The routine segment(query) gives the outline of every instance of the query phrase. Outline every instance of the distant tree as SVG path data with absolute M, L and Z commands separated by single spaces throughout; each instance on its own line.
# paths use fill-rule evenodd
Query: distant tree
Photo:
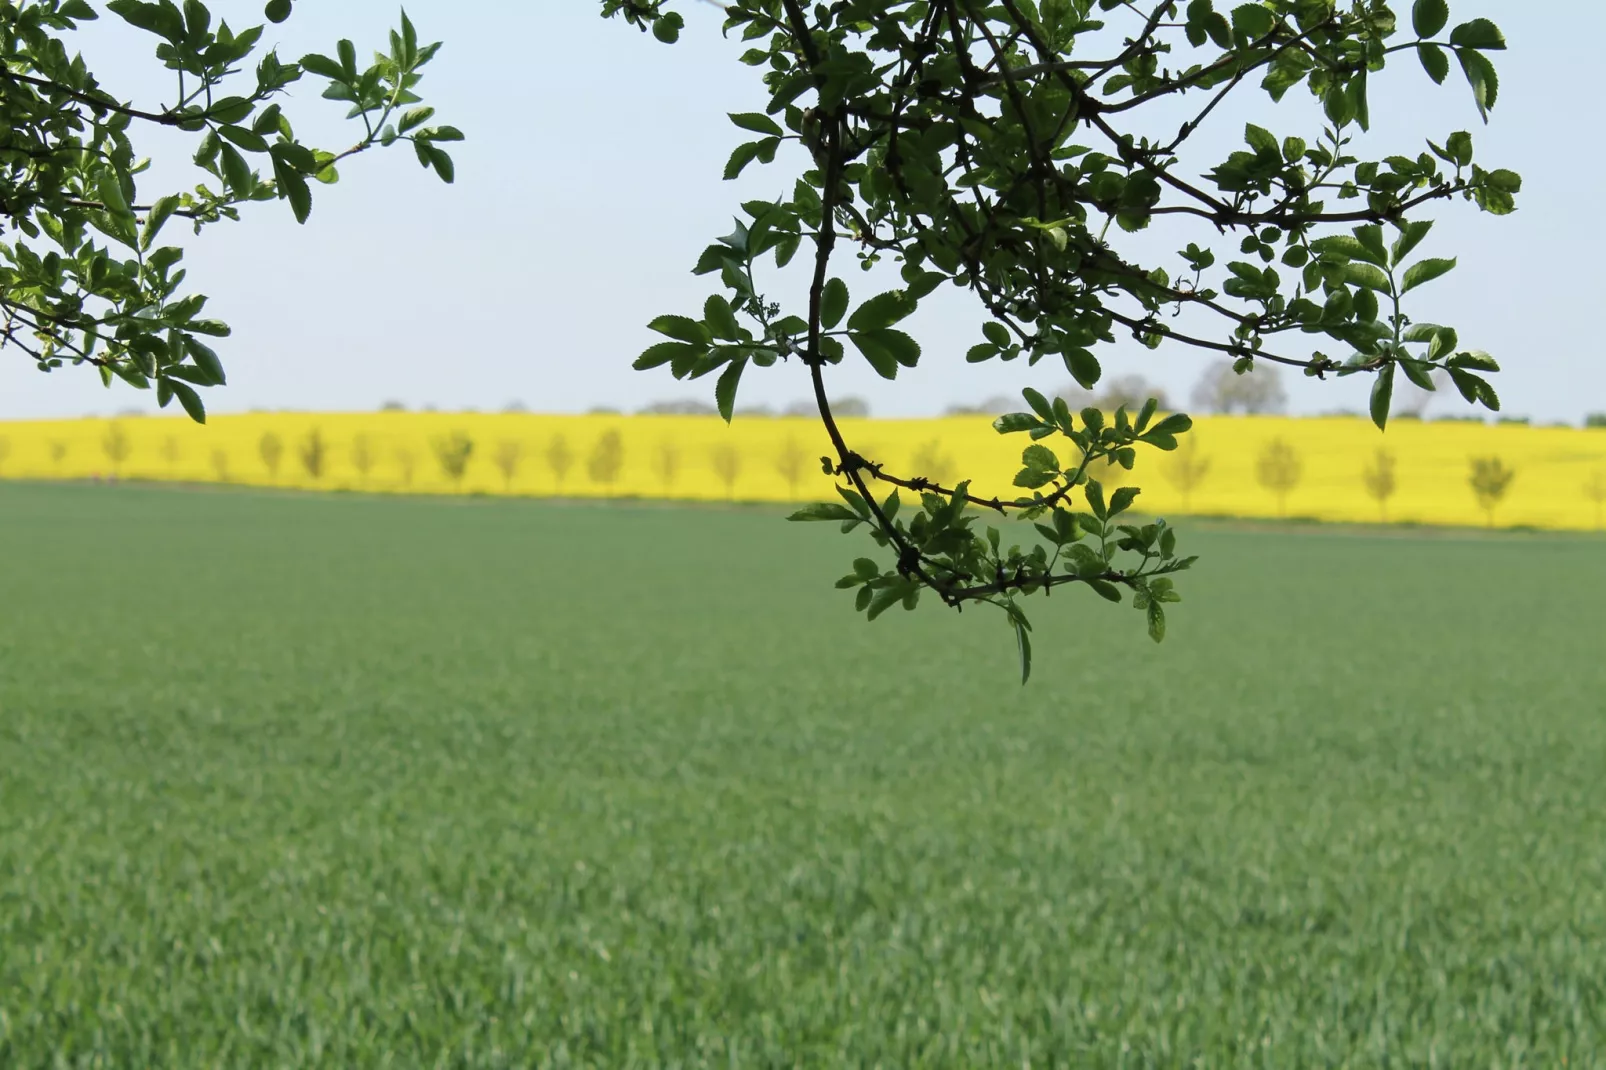
M 528 413 L 529 409 L 522 401 L 515 399 L 507 403 L 502 410 L 504 414 L 523 414 Z
M 871 414 L 870 402 L 854 395 L 830 401 L 831 410 L 839 417 L 847 417 L 868 418 Z
M 788 437 L 779 449 L 774 461 L 776 471 L 787 484 L 790 498 L 794 500 L 798 497 L 798 491 L 802 476 L 811 460 L 808 453 L 794 437 Z
M 711 465 L 716 475 L 725 486 L 727 498 L 734 498 L 734 486 L 741 472 L 742 462 L 741 454 L 733 442 L 723 441 L 712 448 L 710 456 Z
M 411 488 L 414 482 L 418 460 L 417 452 L 406 446 L 395 449 L 394 454 L 401 476 L 401 485 L 405 488 Z
M 1218 414 L 1266 414 L 1283 412 L 1288 400 L 1279 373 L 1273 364 L 1255 363 L 1252 368 L 1240 374 L 1229 359 L 1208 364 L 1193 390 L 1191 400 L 1195 409 Z
M 1200 455 L 1200 448 L 1197 434 L 1190 434 L 1184 438 L 1172 458 L 1171 462 L 1164 470 L 1165 477 L 1182 495 L 1184 512 L 1190 512 L 1192 495 L 1206 477 L 1210 469 L 1211 459 Z
M 1112 412 L 1124 406 L 1131 413 L 1137 413 L 1150 397 L 1156 399 L 1158 409 L 1169 412 L 1170 407 L 1165 390 L 1139 374 L 1128 374 L 1103 381 L 1095 396 L 1095 405 L 1105 412 Z
M 682 460 L 682 452 L 679 446 L 673 439 L 665 438 L 659 441 L 655 459 L 655 467 L 664 493 L 667 497 L 678 476 Z
M 326 441 L 318 428 L 314 427 L 303 437 L 298 445 L 298 457 L 309 478 L 315 482 L 321 479 L 326 469 L 328 456 L 328 447 Z
M 163 441 L 161 449 L 161 455 L 167 466 L 169 477 L 173 476 L 181 456 L 182 450 L 180 439 L 175 435 L 168 435 Z
M 1469 484 L 1480 506 L 1486 513 L 1488 526 L 1493 527 L 1495 510 L 1507 493 L 1516 473 L 1506 465 L 1498 455 L 1471 459 L 1471 471 L 1469 475 Z
M 130 437 L 121 424 L 115 422 L 108 425 L 101 444 L 114 475 L 120 474 L 123 465 L 131 454 L 132 444 Z
M 1397 491 L 1396 459 L 1390 451 L 1380 448 L 1375 451 L 1372 459 L 1363 467 L 1362 480 L 1368 494 L 1378 503 L 1381 520 L 1388 522 L 1387 502 Z
M 870 403 L 861 397 L 849 396 L 838 399 L 832 399 L 829 404 L 834 414 L 840 417 L 867 417 L 871 415 Z M 819 411 L 816 402 L 812 400 L 791 402 L 782 410 L 781 415 L 791 417 L 799 416 L 818 417 Z
M 511 485 L 523 460 L 523 445 L 515 440 L 508 439 L 499 442 L 493 462 L 503 476 L 505 493 L 511 493 Z
M 366 486 L 372 470 L 376 463 L 376 456 L 372 442 L 367 435 L 359 434 L 354 437 L 350 450 L 350 457 L 353 468 L 358 472 L 359 486 Z
M 674 399 L 652 402 L 639 410 L 641 415 L 716 415 L 718 410 L 711 403 L 698 399 Z
M 1396 416 L 1400 417 L 1421 419 L 1425 417 L 1426 411 L 1435 399 L 1438 392 L 1451 383 L 1447 372 L 1441 370 L 1432 374 L 1428 379 L 1430 390 L 1408 380 L 1403 384 L 1404 388 L 1398 391 L 1395 398 Z
M 214 448 L 211 453 L 211 464 L 217 481 L 223 483 L 230 483 L 230 475 L 229 456 L 223 448 Z
M 592 482 L 605 486 L 612 485 L 618 478 L 623 468 L 623 441 L 619 429 L 609 429 L 600 436 L 586 462 L 587 472 Z
M 280 436 L 271 431 L 265 431 L 259 439 L 258 448 L 259 455 L 264 465 L 268 470 L 271 480 L 276 482 L 284 451 L 284 445 Z
M 1019 408 L 1019 403 L 1014 399 L 1006 395 L 995 395 L 975 404 L 958 403 L 947 406 L 942 412 L 942 416 L 987 416 L 994 417 L 1015 411 Z
M 1588 429 L 1606 428 L 1606 412 L 1588 413 L 1584 418 L 1583 426 Z
M 434 439 L 432 445 L 436 458 L 443 472 L 460 492 L 475 445 L 469 435 L 461 431 L 455 431 L 447 435 Z
M 69 444 L 62 440 L 51 440 L 48 445 L 48 450 L 52 463 L 59 469 L 64 463 L 69 451 Z
M 766 404 L 759 404 L 734 409 L 734 416 L 753 418 L 774 418 L 777 414 L 773 408 Z
M 1258 482 L 1278 499 L 1278 515 L 1286 515 L 1286 498 L 1297 486 L 1302 476 L 1302 461 L 1294 447 L 1280 438 L 1274 438 L 1264 445 L 1257 459 L 1256 474 Z
M 568 473 L 571 469 L 574 461 L 574 455 L 565 436 L 560 433 L 553 436 L 547 445 L 544 456 L 548 469 L 552 473 L 556 487 L 561 492 Z
M 407 407 L 404 402 L 393 400 L 387 400 L 381 404 L 380 411 L 384 413 L 402 413 L 407 411 Z
M 1606 469 L 1596 469 L 1584 485 L 1584 493 L 1595 505 L 1595 525 L 1597 530 L 1602 529 L 1603 509 L 1606 505 Z

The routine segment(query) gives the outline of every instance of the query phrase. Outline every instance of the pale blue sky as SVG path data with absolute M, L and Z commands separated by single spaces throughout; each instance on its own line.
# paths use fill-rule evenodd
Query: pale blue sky
M 423 87 L 442 120 L 464 129 L 455 187 L 442 186 L 403 151 L 351 161 L 338 188 L 322 189 L 309 225 L 297 228 L 284 206 L 255 206 L 244 223 L 217 227 L 190 245 L 191 278 L 237 331 L 223 347 L 232 383 L 207 397 L 215 413 L 260 408 L 367 410 L 392 397 L 413 406 L 495 409 L 515 399 L 539 411 L 578 411 L 604 404 L 630 410 L 657 398 L 711 395 L 712 381 L 679 385 L 664 371 L 633 373 L 629 362 L 653 337 L 643 325 L 657 313 L 695 311 L 710 289 L 688 270 L 707 241 L 727 231 L 738 201 L 783 192 L 783 170 L 752 167 L 738 184 L 718 181 L 724 159 L 743 136 L 723 114 L 763 107 L 755 72 L 734 62 L 741 46 L 721 40 L 714 8 L 686 0 L 687 32 L 674 48 L 598 17 L 595 0 L 413 0 L 408 9 L 424 37 L 447 42 Z M 1481 126 L 1459 72 L 1436 88 L 1408 56 L 1373 84 L 1401 96 L 1373 96 L 1375 154 L 1420 151 L 1423 139 L 1471 129 L 1481 163 L 1520 170 L 1526 183 L 1517 215 L 1495 220 L 1459 202 L 1448 208 L 1424 255 L 1460 255 L 1461 269 L 1419 293 L 1418 317 L 1456 324 L 1464 344 L 1491 350 L 1508 369 L 1496 380 L 1509 411 L 1547 422 L 1606 408 L 1606 372 L 1590 322 L 1606 283 L 1602 268 L 1601 151 L 1594 143 L 1597 43 L 1606 33 L 1606 5 L 1547 0 L 1452 0 L 1453 19 L 1497 18 L 1512 48 L 1497 58 L 1503 86 L 1491 125 Z M 859 362 L 833 369 L 833 392 L 867 395 L 878 415 L 929 415 L 950 403 L 1068 381 L 1060 366 L 964 365 L 979 324 L 968 298 L 947 291 L 912 324 L 927 353 L 923 366 L 888 384 Z M 106 392 L 91 372 L 38 373 L 16 355 L 0 353 L 0 418 L 105 414 L 153 402 L 124 386 Z M 398 9 L 378 0 L 302 1 L 292 22 L 268 30 L 288 58 L 350 35 L 363 52 L 381 42 Z M 148 39 L 108 18 L 80 44 L 107 84 L 147 102 L 168 86 L 152 74 Z M 1196 138 L 1204 155 L 1217 160 L 1239 141 L 1246 117 L 1315 140 L 1302 90 L 1281 108 L 1219 114 Z M 1120 346 L 1103 355 L 1108 373 L 1142 372 L 1184 399 L 1204 360 L 1193 352 Z M 781 405 L 807 394 L 802 368 L 782 364 L 745 381 L 741 403 Z M 1295 411 L 1364 407 L 1365 384 L 1290 381 Z M 1148 256 L 1179 248 L 1189 237 L 1151 230 L 1123 247 Z M 213 6 L 238 26 L 258 20 L 262 0 L 226 0 Z M 291 114 L 330 116 L 332 107 L 304 92 Z M 843 266 L 858 298 L 889 287 Z M 347 142 L 338 123 L 301 123 L 333 146 Z M 1444 396 L 1435 411 L 1462 404 Z

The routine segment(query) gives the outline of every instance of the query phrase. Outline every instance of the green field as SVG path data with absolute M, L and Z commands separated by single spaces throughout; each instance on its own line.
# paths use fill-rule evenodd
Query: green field
M 1007 629 L 994 615 L 923 610 L 867 625 L 831 585 L 860 544 L 756 512 L 0 484 L 0 1067 L 1050 1066 L 1079 1067 L 1585 1067 L 1606 1065 L 1606 548 L 1601 539 L 1210 530 L 1188 533 L 1203 560 L 1160 648 L 1146 641 L 1139 614 L 1074 595 L 1039 605 L 1035 681 L 1022 691 Z

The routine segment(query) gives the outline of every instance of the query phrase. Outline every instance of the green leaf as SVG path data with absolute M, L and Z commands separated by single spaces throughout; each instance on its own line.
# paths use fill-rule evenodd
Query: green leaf
M 1388 276 L 1380 269 L 1368 263 L 1352 262 L 1345 266 L 1344 280 L 1351 285 L 1359 286 L 1385 293 L 1392 293 L 1392 287 Z
M 148 214 L 142 233 L 140 246 L 142 250 L 149 250 L 155 238 L 180 205 L 180 197 L 169 195 L 160 198 L 154 202 Z
M 853 332 L 848 335 L 849 339 L 878 373 L 887 380 L 895 379 L 900 362 L 896 353 L 886 345 L 879 332 Z
M 1400 235 L 1391 246 L 1392 264 L 1397 267 L 1431 230 L 1434 225 L 1432 221 L 1403 222 L 1400 227 Z
M 1041 426 L 1041 421 L 1035 416 L 1025 413 L 1013 413 L 999 416 L 993 423 L 994 429 L 1001 434 L 1005 434 L 1028 431 Z
M 1242 4 L 1233 9 L 1231 18 L 1234 30 L 1241 44 L 1247 45 L 1264 37 L 1271 32 L 1275 25 L 1275 18 L 1269 9 L 1259 4 Z
M 739 176 L 748 164 L 758 156 L 763 146 L 763 142 L 749 142 L 737 145 L 729 157 L 723 172 L 723 179 L 727 181 L 733 180 Z
M 684 25 L 683 17 L 674 12 L 667 12 L 657 17 L 654 21 L 652 28 L 653 36 L 662 43 L 671 44 L 676 42 Z
M 163 383 L 167 384 L 173 396 L 177 397 L 181 405 L 192 420 L 198 424 L 205 424 L 207 419 L 204 405 L 198 393 L 189 385 L 179 381 L 166 379 L 159 381 L 159 386 Z
M 855 512 L 843 505 L 835 503 L 814 503 L 800 509 L 789 516 L 787 520 L 796 522 L 819 521 L 856 521 L 860 518 Z
M 1109 504 L 1109 512 L 1112 517 L 1128 510 L 1132 504 L 1141 492 L 1140 488 L 1134 487 L 1119 487 L 1111 496 Z
M 1029 634 L 1029 627 L 1023 619 L 1017 617 L 1012 619 L 1017 645 L 1021 674 L 1022 686 L 1028 682 L 1032 666 L 1032 649 Z
M 1415 0 L 1412 10 L 1412 23 L 1413 29 L 1419 38 L 1431 38 L 1440 32 L 1448 22 L 1449 12 L 1447 0 Z
M 1046 422 L 1053 423 L 1055 419 L 1053 407 L 1042 393 L 1029 387 L 1022 390 L 1023 398 L 1040 418 Z
M 1166 632 L 1166 622 L 1163 607 L 1158 601 L 1151 600 L 1146 608 L 1148 634 L 1154 642 L 1158 643 L 1164 640 Z
M 868 608 L 867 619 L 873 621 L 887 609 L 896 604 L 905 597 L 905 589 L 900 585 L 890 585 L 876 591 Z
M 916 303 L 902 290 L 895 290 L 874 296 L 859 306 L 849 318 L 847 324 L 850 331 L 866 331 L 889 327 L 911 314 L 916 309 Z
M 1101 378 L 1102 370 L 1098 361 L 1089 350 L 1073 346 L 1062 354 L 1065 366 L 1079 385 L 1086 389 L 1092 389 Z
M 297 221 L 304 224 L 310 215 L 312 204 L 311 192 L 305 177 L 297 170 L 275 157 L 275 171 L 281 193 L 288 198 Z M 225 152 L 229 151 L 225 145 Z
M 677 340 L 706 346 L 713 340 L 704 325 L 688 317 L 676 315 L 664 315 L 656 318 L 648 324 L 649 329 Z
M 730 305 L 722 296 L 715 294 L 706 299 L 704 310 L 704 322 L 715 337 L 729 341 L 737 341 L 741 339 L 740 329 Z
M 1416 49 L 1421 65 L 1435 84 L 1443 84 L 1449 73 L 1449 60 L 1441 47 L 1431 44 L 1419 44 Z
M 274 24 L 282 23 L 288 19 L 292 11 L 292 0 L 269 0 L 264 11 L 265 17 Z
M 1457 262 L 1453 257 L 1449 259 L 1424 259 L 1414 264 L 1404 272 L 1402 294 L 1443 275 L 1454 269 Z
M 1025 466 L 1033 469 L 1051 474 L 1058 474 L 1061 470 L 1061 463 L 1057 456 L 1047 447 L 1035 443 L 1023 450 L 1022 461 Z
M 1277 138 L 1266 129 L 1250 122 L 1245 128 L 1245 140 L 1259 155 L 1272 156 L 1281 159 L 1281 148 Z
M 715 393 L 718 412 L 728 425 L 731 421 L 738 384 L 749 359 L 744 357 L 732 361 L 717 381 Z
M 840 278 L 831 278 L 825 283 L 821 297 L 820 321 L 823 329 L 832 329 L 836 327 L 846 312 L 850 300 L 849 289 Z
M 671 362 L 677 357 L 693 359 L 706 351 L 706 347 L 678 341 L 667 341 L 655 344 L 644 351 L 632 365 L 635 370 L 647 370 Z
M 982 325 L 982 332 L 988 341 L 999 348 L 1006 348 L 1012 343 L 1012 337 L 1006 327 L 1001 323 L 989 320 Z
M 249 197 L 254 188 L 251 169 L 243 156 L 232 145 L 224 144 L 221 148 L 221 165 L 225 182 L 233 196 L 240 199 Z
M 223 138 L 248 151 L 257 152 L 264 152 L 268 150 L 268 143 L 261 135 L 247 128 L 239 126 L 224 124 L 217 127 L 218 132 Z
M 1461 49 L 1456 52 L 1466 78 L 1472 89 L 1475 102 L 1483 119 L 1487 122 L 1488 112 L 1495 104 L 1498 96 L 1499 82 L 1493 65 L 1482 53 L 1468 49 Z
M 774 137 L 782 137 L 786 131 L 770 117 L 760 113 L 731 113 L 728 117 L 738 127 L 749 131 Z
M 1450 44 L 1465 49 L 1494 50 L 1504 50 L 1506 46 L 1505 38 L 1494 22 L 1484 18 L 1476 18 L 1457 26 L 1450 34 Z
M 205 375 L 211 385 L 226 385 L 226 376 L 222 363 L 214 350 L 193 338 L 185 338 L 185 347 L 192 358 L 196 367 Z
M 1370 398 L 1370 414 L 1373 422 L 1381 431 L 1386 429 L 1393 392 L 1396 365 L 1391 363 L 1383 366 L 1376 376 Z

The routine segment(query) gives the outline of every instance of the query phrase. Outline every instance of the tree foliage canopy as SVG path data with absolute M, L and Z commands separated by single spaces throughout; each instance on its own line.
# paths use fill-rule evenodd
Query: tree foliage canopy
M 715 401 L 728 420 L 746 371 L 794 360 L 806 368 L 835 454 L 822 462 L 844 481 L 841 498 L 796 515 L 867 530 L 892 563 L 861 557 L 841 582 L 871 618 L 930 592 L 948 606 L 990 602 L 1006 612 L 1029 673 L 1031 632 L 1020 599 L 1073 584 L 1139 607 L 1156 641 L 1166 633 L 1165 605 L 1178 599 L 1171 577 L 1189 566 L 1166 522 L 1126 523 L 1138 487 L 1107 493 L 1088 473 L 1096 461 L 1132 468 L 1142 447 L 1171 451 L 1192 422 L 1149 403 L 1108 415 L 1023 391 L 1029 410 L 998 418 L 997 431 L 1028 436 L 1014 497 L 988 498 L 891 470 L 844 440 L 825 387 L 830 369 L 855 355 L 890 380 L 922 359 L 921 345 L 898 325 L 941 285 L 962 287 L 979 302 L 979 330 L 966 361 L 1058 360 L 1088 390 L 1103 374 L 1096 351 L 1126 334 L 1152 349 L 1168 342 L 1227 357 L 1239 375 L 1280 363 L 1317 379 L 1372 375 L 1371 416 L 1383 427 L 1399 375 L 1428 390 L 1442 369 L 1467 401 L 1498 409 L 1489 355 L 1462 347 L 1453 327 L 1412 320 L 1404 298 L 1455 267 L 1454 259 L 1417 254 L 1434 225 L 1421 215 L 1438 202 L 1461 198 L 1494 215 L 1514 211 L 1519 176 L 1477 164 L 1468 132 L 1431 132 L 1425 146 L 1371 160 L 1356 155 L 1377 94 L 1368 82 L 1392 60 L 1410 59 L 1438 84 L 1458 65 L 1485 120 L 1500 88 L 1489 53 L 1505 48 L 1499 28 L 1482 18 L 1452 26 L 1447 0 L 1416 0 L 1405 18 L 1384 0 L 1261 0 L 1219 10 L 1211 0 L 829 0 L 732 0 L 723 27 L 751 44 L 742 61 L 759 71 L 770 96 L 766 111 L 729 116 L 747 135 L 724 168 L 729 179 L 753 165 L 790 165 L 776 200 L 747 202 L 733 232 L 708 246 L 693 269 L 718 284 L 701 309 L 658 317 L 650 326 L 664 337 L 636 362 L 687 379 L 716 375 Z M 1251 122 L 1225 159 L 1192 162 L 1203 125 L 1231 123 L 1232 102 L 1257 88 L 1275 102 L 1302 87 L 1320 105 L 1305 128 L 1281 134 Z M 671 0 L 602 0 L 602 10 L 672 43 L 685 27 Z M 884 260 L 900 267 L 902 287 L 855 300 L 838 266 L 845 249 L 865 267 Z M 1122 237 L 1159 223 L 1187 242 L 1171 263 L 1140 263 L 1122 249 Z M 802 249 L 807 305 L 788 309 L 766 295 Z M 978 520 L 984 512 L 1031 519 L 1040 538 L 1024 548 Z
M 205 295 L 186 289 L 182 248 L 159 243 L 165 228 L 180 218 L 196 231 L 224 220 L 238 220 L 248 202 L 284 200 L 302 223 L 313 209 L 313 183 L 336 183 L 339 163 L 372 147 L 411 142 L 419 161 L 450 183 L 454 163 L 441 145 L 463 137 L 454 127 L 437 125 L 415 90 L 439 44 L 422 44 L 405 12 L 385 51 L 361 65 L 353 42 L 340 40 L 331 55 L 311 54 L 291 63 L 258 48 L 264 26 L 234 30 L 201 0 L 107 0 L 29 0 L 0 3 L 0 107 L 7 130 L 0 143 L 0 302 L 0 345 L 21 350 L 45 372 L 67 365 L 94 365 L 108 385 L 118 380 L 140 389 L 155 389 L 162 407 L 176 398 L 194 420 L 206 417 L 198 388 L 224 383 L 223 364 L 206 339 L 227 336 L 227 324 L 204 315 Z M 155 58 L 173 75 L 173 98 L 166 104 L 130 102 L 103 85 L 67 43 L 79 23 L 99 18 L 98 6 L 155 39 Z M 308 76 L 323 84 L 322 97 L 344 104 L 360 129 L 353 144 L 336 152 L 300 140 L 281 97 Z M 137 135 L 156 126 L 193 135 L 199 183 L 186 190 L 151 189 L 151 162 L 137 151 Z M 269 0 L 264 16 L 280 23 L 292 15 L 292 0 Z

